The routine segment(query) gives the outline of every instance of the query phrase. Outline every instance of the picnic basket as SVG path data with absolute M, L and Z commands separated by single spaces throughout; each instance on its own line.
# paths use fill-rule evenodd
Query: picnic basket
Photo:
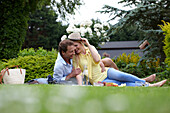
M 19 66 L 15 65 L 17 66 L 11 66 L 10 68 L 11 68 L 16 67 L 17 67 L 17 68 L 13 69 L 9 69 L 9 68 L 10 67 L 8 67 L 2 70 L 0 76 L 1 74 L 0 78 L 0 82 L 2 85 L 2 79 L 5 85 L 6 84 L 24 84 L 25 79 L 25 75 L 26 71 L 25 69 L 20 69 L 22 68 Z M 18 66 L 19 67 L 20 67 L 19 69 Z

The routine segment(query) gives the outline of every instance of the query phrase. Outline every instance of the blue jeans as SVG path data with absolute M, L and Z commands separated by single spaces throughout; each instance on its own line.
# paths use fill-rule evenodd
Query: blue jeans
M 142 86 L 140 85 L 145 84 L 145 80 L 143 80 L 135 76 L 134 75 L 119 71 L 120 70 L 116 70 L 113 68 L 109 68 L 107 72 L 107 78 L 101 82 L 108 82 L 115 83 L 119 85 L 123 84 L 121 83 L 126 83 L 126 86 Z M 135 81 L 139 81 L 142 83 L 135 83 Z
M 48 84 L 47 78 L 38 78 L 33 80 L 37 80 L 40 84 Z

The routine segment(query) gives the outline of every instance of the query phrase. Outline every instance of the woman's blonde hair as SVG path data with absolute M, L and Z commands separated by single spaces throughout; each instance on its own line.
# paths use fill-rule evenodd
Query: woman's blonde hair
M 75 56 L 73 60 L 75 63 L 75 67 L 77 67 L 79 63 L 80 59 L 79 54 L 75 53 Z M 84 47 L 85 47 L 84 42 L 83 44 L 81 40 L 71 40 L 74 42 L 78 42 L 79 43 Z

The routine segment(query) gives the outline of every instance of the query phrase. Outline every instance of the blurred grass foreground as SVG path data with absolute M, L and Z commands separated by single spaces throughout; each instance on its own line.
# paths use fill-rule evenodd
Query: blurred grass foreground
M 170 87 L 110 87 L 78 86 L 56 85 L 28 85 L 0 85 L 0 113 L 170 113 Z

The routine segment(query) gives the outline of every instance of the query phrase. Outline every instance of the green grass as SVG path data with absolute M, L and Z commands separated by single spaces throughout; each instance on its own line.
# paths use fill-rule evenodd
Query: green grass
M 78 86 L 54 85 L 29 85 L 23 84 L 25 85 L 0 85 L 0 113 L 170 113 L 170 87 L 110 87 Z

